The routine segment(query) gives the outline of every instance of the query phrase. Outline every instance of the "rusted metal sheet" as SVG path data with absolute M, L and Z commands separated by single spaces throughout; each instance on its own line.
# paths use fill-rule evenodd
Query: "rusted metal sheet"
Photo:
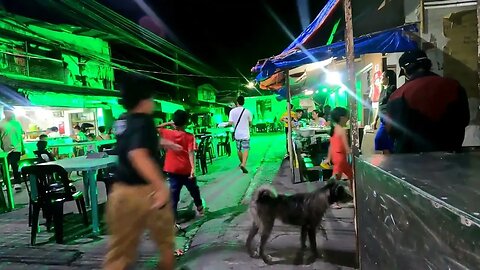
M 479 177 L 480 173 L 480 153 L 449 154 L 438 153 L 414 155 L 379 155 L 357 160 L 357 220 L 359 229 L 360 269 L 477 269 L 480 265 L 480 208 L 478 203 L 480 187 Z

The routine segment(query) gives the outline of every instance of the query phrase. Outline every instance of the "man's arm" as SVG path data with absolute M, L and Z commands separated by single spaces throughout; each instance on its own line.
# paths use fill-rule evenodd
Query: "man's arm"
M 194 177 L 195 173 L 195 151 L 189 151 L 189 161 L 192 169 L 191 170 L 190 177 Z
M 165 122 L 167 123 L 163 123 L 157 126 L 157 128 L 164 128 L 169 126 L 173 126 L 175 125 L 174 122 Z
M 154 187 L 155 191 L 154 196 L 156 196 L 156 203 L 154 206 L 157 208 L 162 208 L 169 200 L 169 190 L 165 183 L 165 179 L 158 166 L 155 160 L 151 157 L 148 149 L 140 148 L 129 152 L 129 159 L 133 167 L 143 179 L 147 180 Z
M 166 139 L 160 138 L 160 147 L 166 149 L 175 151 L 179 151 L 183 150 L 182 146 L 175 143 L 171 141 Z

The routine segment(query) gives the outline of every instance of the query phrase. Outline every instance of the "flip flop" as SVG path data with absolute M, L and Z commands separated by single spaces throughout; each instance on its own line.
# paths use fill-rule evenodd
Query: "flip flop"
M 342 209 L 342 207 L 336 203 L 335 203 L 331 205 L 331 208 L 334 209 Z
M 178 249 L 174 251 L 174 256 L 176 257 L 180 257 L 186 254 L 184 252 L 182 249 Z

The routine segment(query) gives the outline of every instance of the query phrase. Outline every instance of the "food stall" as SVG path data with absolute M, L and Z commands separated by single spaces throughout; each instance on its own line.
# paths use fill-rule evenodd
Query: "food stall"
M 73 127 L 77 125 L 87 127 L 87 132 L 98 136 L 98 126 L 104 126 L 108 129 L 112 126 L 114 119 L 123 111 L 116 97 L 83 96 L 79 95 L 54 93 L 47 92 L 41 93 L 33 91 L 29 91 L 24 93 L 28 100 L 28 106 L 13 106 L 14 111 L 18 121 L 21 123 L 25 133 L 25 143 L 26 157 L 33 158 L 38 138 L 41 134 L 48 134 L 50 129 L 54 127 L 58 128 L 58 132 L 51 133 L 48 139 L 48 145 L 51 147 L 62 145 L 71 145 L 67 147 L 58 147 L 58 155 L 65 156 L 71 156 L 73 152 L 73 140 L 71 136 L 74 135 Z
M 410 34 L 417 31 L 415 23 L 355 38 L 354 43 L 356 57 L 353 66 L 356 77 L 355 89 L 351 89 L 345 84 L 347 72 L 345 42 L 338 42 L 306 50 L 300 50 L 294 42 L 291 49 L 271 58 L 259 61 L 252 71 L 259 73 L 256 79 L 261 89 L 273 91 L 290 102 L 295 95 L 313 96 L 325 93 L 327 98 L 320 104 L 329 105 L 333 108 L 337 106 L 348 107 L 348 97 L 352 97 L 358 105 L 353 118 L 358 118 L 360 123 L 355 122 L 353 126 L 365 124 L 372 119 L 371 112 L 372 104 L 376 100 L 371 98 L 375 93 L 374 89 L 378 89 L 378 73 L 376 69 L 380 64 L 378 60 L 381 54 L 399 52 L 417 49 L 416 39 Z M 302 153 L 296 147 L 297 143 L 290 143 L 295 141 L 295 133 L 290 125 L 289 133 L 289 153 L 291 157 L 292 182 L 301 182 L 305 180 L 304 174 L 305 168 L 302 164 Z M 356 130 L 351 130 L 355 133 L 362 134 Z M 301 39 L 306 38 L 310 33 L 304 38 L 302 32 Z M 370 109 L 365 112 L 364 108 Z

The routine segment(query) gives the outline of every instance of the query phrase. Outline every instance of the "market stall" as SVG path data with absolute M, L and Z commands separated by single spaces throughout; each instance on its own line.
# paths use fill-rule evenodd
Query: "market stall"
M 328 105 L 332 108 L 339 106 L 349 108 L 349 99 L 355 100 L 356 111 L 351 113 L 358 122 L 353 123 L 355 133 L 359 133 L 357 129 L 373 119 L 375 98 L 378 94 L 379 86 L 379 78 L 378 74 L 382 72 L 382 54 L 406 51 L 416 49 L 417 45 L 415 38 L 411 33 L 417 31 L 416 24 L 411 24 L 384 31 L 366 35 L 354 39 L 355 57 L 353 67 L 356 77 L 355 89 L 346 85 L 348 70 L 345 59 L 346 54 L 345 41 L 306 50 L 298 48 L 260 62 L 252 70 L 259 73 L 256 79 L 262 89 L 276 92 L 279 97 L 291 102 L 293 97 L 298 96 L 314 99 L 316 95 L 324 98 L 319 102 L 323 106 Z M 305 165 L 309 163 L 312 157 L 304 158 L 298 147 L 299 141 L 295 142 L 297 135 L 290 124 L 288 137 L 289 145 L 289 154 L 291 158 L 292 177 L 294 182 L 300 182 L 305 180 Z M 304 109 L 311 110 L 313 106 L 309 105 Z

